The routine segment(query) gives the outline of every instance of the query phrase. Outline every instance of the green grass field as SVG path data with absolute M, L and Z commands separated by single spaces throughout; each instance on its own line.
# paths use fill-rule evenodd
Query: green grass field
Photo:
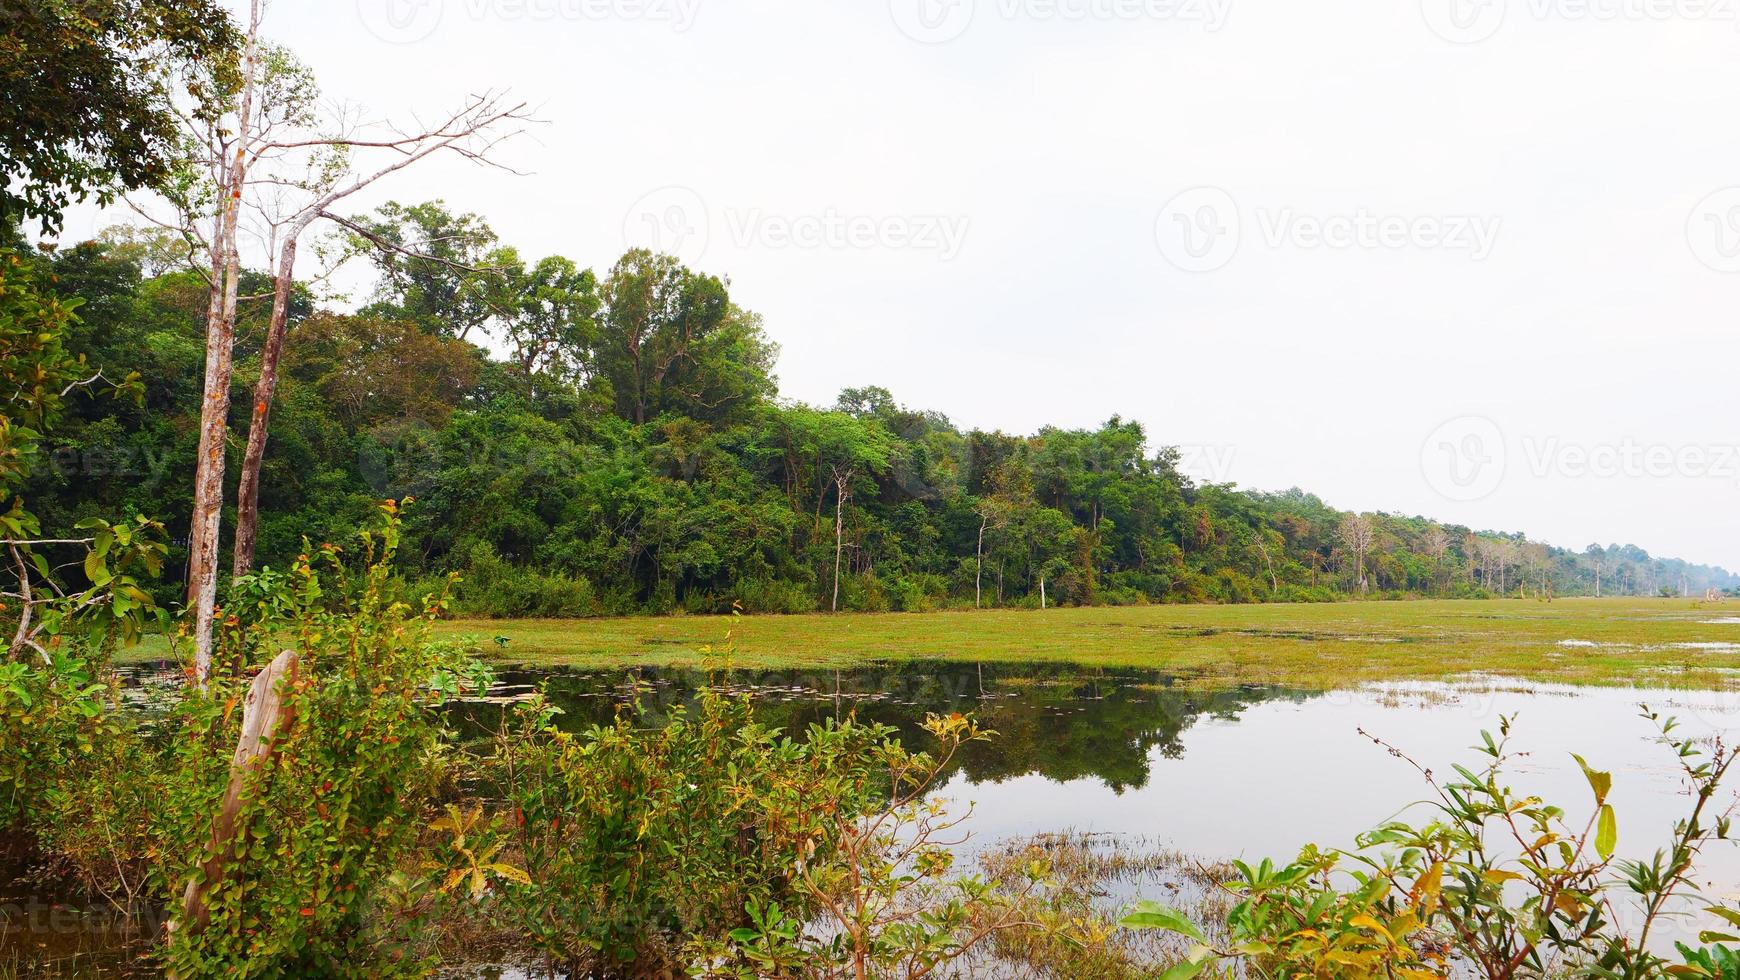
M 1327 687 L 1370 680 L 1442 678 L 1476 672 L 1567 682 L 1724 687 L 1740 666 L 1740 623 L 1711 622 L 1740 616 L 1740 603 L 1710 604 L 1683 599 L 1565 599 L 1548 603 L 1529 600 L 1370 602 L 1309 605 L 1172 606 L 905 614 L 647 618 L 509 621 L 469 620 L 442 624 L 444 634 L 476 636 L 492 658 L 514 663 L 591 666 L 718 664 L 729 632 L 731 664 L 744 667 L 845 666 L 880 660 L 1045 661 L 1164 669 L 1207 680 Z

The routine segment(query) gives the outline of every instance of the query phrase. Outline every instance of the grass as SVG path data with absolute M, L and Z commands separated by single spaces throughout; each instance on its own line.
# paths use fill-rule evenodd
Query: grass
M 543 620 L 454 620 L 440 624 L 443 636 L 475 636 L 487 656 L 503 664 L 597 668 L 640 666 L 718 666 L 729 638 L 731 665 L 746 668 L 830 668 L 915 660 L 1057 663 L 1169 670 L 1202 684 L 1253 683 L 1327 689 L 1366 681 L 1449 678 L 1478 673 L 1566 683 L 1725 688 L 1740 679 L 1740 624 L 1709 621 L 1740 617 L 1740 603 L 1648 598 L 1575 598 L 1555 600 L 1430 600 L 1312 604 L 1194 605 L 743 617 L 682 616 Z M 168 656 L 160 639 L 128 652 L 122 659 L 137 662 Z
M 442 624 L 443 634 L 476 636 L 489 654 L 502 662 L 590 667 L 715 665 L 730 633 L 732 665 L 751 668 L 844 667 L 879 661 L 932 660 L 1072 663 L 1171 670 L 1207 682 L 1268 683 L 1325 688 L 1365 681 L 1443 678 L 1481 672 L 1545 681 L 1725 688 L 1740 667 L 1740 625 L 1707 621 L 1740 616 L 1740 604 L 1708 604 L 1690 599 L 1444 600 L 1219 606 L 1202 605 L 888 614 L 716 617 L 658 617 L 574 620 L 462 620 Z M 1679 644 L 1730 644 L 1725 648 Z

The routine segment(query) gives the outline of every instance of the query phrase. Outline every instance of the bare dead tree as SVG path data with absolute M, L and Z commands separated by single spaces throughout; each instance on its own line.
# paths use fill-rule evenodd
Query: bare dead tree
M 203 253 L 210 288 L 207 317 L 205 378 L 190 534 L 187 598 L 194 611 L 195 683 L 203 684 L 210 672 L 234 345 L 244 236 L 263 245 L 273 284 L 272 302 L 242 469 L 234 573 L 243 574 L 252 569 L 260 473 L 302 236 L 339 201 L 432 155 L 444 153 L 496 167 L 489 154 L 531 119 L 526 106 L 493 91 L 471 96 L 432 125 L 368 124 L 356 109 L 319 110 L 312 74 L 285 50 L 261 41 L 262 0 L 251 0 L 240 75 L 221 113 L 182 113 L 188 177 L 162 193 L 174 216 L 165 220 L 137 201 L 128 201 L 137 213 L 186 242 L 191 253 Z
M 1346 514 L 1339 525 L 1339 536 L 1351 555 L 1354 565 L 1356 585 L 1361 595 L 1367 594 L 1369 587 L 1366 566 L 1366 560 L 1375 538 L 1375 530 L 1371 521 L 1363 515 L 1355 514 Z
M 1257 527 L 1253 542 L 1255 547 L 1265 564 L 1271 583 L 1271 596 L 1278 592 L 1278 579 L 1275 572 L 1270 546 L 1270 534 L 1276 534 L 1265 527 Z
M 1436 580 L 1444 558 L 1450 548 L 1451 542 L 1449 537 L 1442 527 L 1435 524 L 1428 529 L 1423 542 L 1423 549 L 1428 556 L 1432 558 L 1434 565 L 1434 580 Z
M 240 476 L 233 574 L 242 575 L 252 570 L 257 531 L 259 481 L 284 340 L 299 239 L 317 220 L 334 218 L 329 209 L 342 200 L 387 177 L 437 153 L 448 153 L 479 164 L 498 167 L 486 154 L 503 140 L 519 131 L 514 124 L 528 120 L 525 104 L 511 104 L 498 94 L 486 93 L 469 97 L 462 106 L 432 128 L 377 140 L 363 139 L 347 127 L 330 136 L 319 136 L 293 143 L 268 144 L 262 152 L 293 149 L 312 151 L 316 160 L 328 155 L 341 155 L 348 161 L 364 154 L 386 159 L 366 171 L 347 166 L 342 172 L 321 167 L 317 179 L 301 183 L 302 199 L 274 216 L 274 237 L 281 237 L 274 275 L 274 296 Z M 338 221 L 343 226 L 354 228 L 354 222 Z
M 833 580 L 833 591 L 831 611 L 838 612 L 843 532 L 843 519 L 846 501 L 850 499 L 851 489 L 850 485 L 856 474 L 856 466 L 849 464 L 837 464 L 832 467 L 831 473 L 836 491 L 836 514 L 835 529 L 836 545 Z

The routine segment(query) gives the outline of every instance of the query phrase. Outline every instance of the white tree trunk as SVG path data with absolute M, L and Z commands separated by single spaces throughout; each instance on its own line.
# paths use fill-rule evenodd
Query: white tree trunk
M 839 607 L 839 598 L 841 563 L 843 544 L 843 518 L 846 481 L 836 474 L 836 549 L 834 565 L 832 611 L 837 612 Z
M 983 515 L 977 537 L 976 554 L 975 594 L 975 609 L 981 608 L 983 559 L 983 540 L 987 519 Z

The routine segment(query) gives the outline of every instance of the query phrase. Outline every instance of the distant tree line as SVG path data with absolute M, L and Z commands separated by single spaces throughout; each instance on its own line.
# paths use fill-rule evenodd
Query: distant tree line
M 733 302 L 729 282 L 649 251 L 631 250 L 601 276 L 557 255 L 533 261 L 499 242 L 484 220 L 434 201 L 345 218 L 351 242 L 377 269 L 375 293 L 352 313 L 330 307 L 306 284 L 292 290 L 259 493 L 258 564 L 282 568 L 308 541 L 341 540 L 366 521 L 377 498 L 411 496 L 401 570 L 415 580 L 461 572 L 460 609 L 499 616 L 746 611 L 877 610 L 1182 602 L 1322 601 L 1349 596 L 1695 595 L 1740 588 L 1736 575 L 1618 545 L 1570 551 L 1527 539 L 1398 515 L 1345 513 L 1298 489 L 1269 494 L 1191 480 L 1174 448 L 1153 448 L 1142 425 L 1116 416 L 1095 430 L 1045 428 L 1028 436 L 959 428 L 939 413 L 904 407 L 883 387 L 848 388 L 831 407 L 781 400 L 773 372 L 777 351 L 756 315 Z M 167 519 L 174 542 L 170 570 L 185 559 L 202 390 L 208 281 L 186 268 L 186 246 L 169 236 L 132 227 L 40 257 L 58 292 L 81 303 L 67 348 L 108 371 L 140 373 L 143 400 L 77 400 L 27 495 L 46 519 L 69 526 L 87 515 L 140 512 Z M 230 432 L 243 433 L 273 316 L 269 272 L 243 273 L 238 307 Z

